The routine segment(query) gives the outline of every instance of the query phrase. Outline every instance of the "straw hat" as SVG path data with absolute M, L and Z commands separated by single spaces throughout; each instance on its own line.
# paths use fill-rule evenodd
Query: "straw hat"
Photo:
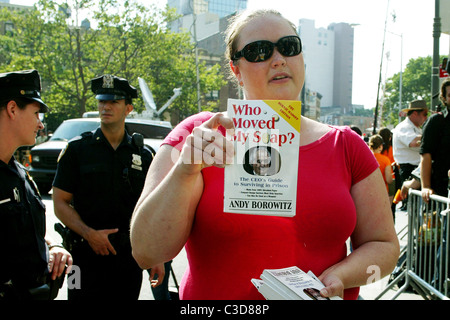
M 428 109 L 427 105 L 425 100 L 415 100 L 411 102 L 410 101 L 409 107 L 405 109 L 402 110 L 402 112 L 407 113 L 410 111 L 419 110 L 423 110 Z

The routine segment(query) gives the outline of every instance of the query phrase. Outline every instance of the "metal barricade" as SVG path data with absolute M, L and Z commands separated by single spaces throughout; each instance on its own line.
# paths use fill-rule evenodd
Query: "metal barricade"
M 449 238 L 449 220 L 447 217 L 450 211 L 450 199 L 435 195 L 431 195 L 429 203 L 425 203 L 422 199 L 420 191 L 410 190 L 408 198 L 408 232 L 406 254 L 406 267 L 404 271 L 388 285 L 376 299 L 378 299 L 402 280 L 405 280 L 404 284 L 399 288 L 397 292 L 391 299 L 395 299 L 402 293 L 411 287 L 425 299 L 449 299 L 450 292 L 449 265 L 449 251 L 446 243 Z

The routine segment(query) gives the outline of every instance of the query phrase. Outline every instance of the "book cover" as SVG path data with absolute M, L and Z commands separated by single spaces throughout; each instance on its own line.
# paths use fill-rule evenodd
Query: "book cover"
M 229 117 L 233 119 L 235 127 L 234 135 L 230 136 L 228 132 L 226 137 L 234 142 L 235 154 L 233 164 L 225 166 L 224 212 L 247 214 L 280 216 L 291 217 L 295 215 L 297 198 L 297 186 L 301 116 L 301 102 L 285 100 L 243 100 L 229 99 L 227 111 Z
M 296 266 L 279 269 L 265 269 L 261 275 L 262 283 L 259 283 L 259 286 L 254 285 L 262 295 L 269 300 L 343 300 L 339 297 L 328 298 L 321 296 L 320 291 L 324 286 L 320 280 L 310 271 L 306 273 Z

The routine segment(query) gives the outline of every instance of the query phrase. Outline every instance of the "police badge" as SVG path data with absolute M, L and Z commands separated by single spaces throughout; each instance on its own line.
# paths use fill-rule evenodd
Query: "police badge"
M 136 154 L 132 154 L 132 163 L 131 168 L 142 171 L 142 160 L 140 155 Z
M 105 88 L 114 88 L 114 79 L 112 75 L 104 75 L 103 78 L 103 83 L 102 87 Z

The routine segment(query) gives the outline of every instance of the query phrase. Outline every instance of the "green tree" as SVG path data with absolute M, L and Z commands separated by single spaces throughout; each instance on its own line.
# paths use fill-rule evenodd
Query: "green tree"
M 35 68 L 41 73 L 43 85 L 43 97 L 52 110 L 46 117 L 50 128 L 54 129 L 64 119 L 81 116 L 84 111 L 96 110 L 96 102 L 90 89 L 90 80 L 97 76 L 109 73 L 129 79 L 134 86 L 138 86 L 138 77 L 144 78 L 153 92 L 156 104 L 159 108 L 172 96 L 174 88 L 182 88 L 182 94 L 168 109 L 178 113 L 181 119 L 197 111 L 196 78 L 193 45 L 188 34 L 173 33 L 166 26 L 177 17 L 171 9 L 160 10 L 153 6 L 148 8 L 133 1 L 103 0 L 39 0 L 34 10 L 23 13 L 3 11 L 0 15 L 0 21 L 11 21 L 14 26 L 13 31 L 1 37 L 2 45 L 0 52 L 0 70 L 5 71 Z M 211 90 L 218 90 L 224 83 L 219 66 L 208 68 L 202 63 L 200 67 L 200 80 L 203 96 Z M 80 22 L 82 15 L 88 15 L 92 27 L 88 28 Z M 140 97 L 134 104 L 136 110 L 140 113 L 145 107 Z
M 385 88 L 385 97 L 382 112 L 382 125 L 386 126 L 390 124 L 394 126 L 398 124 L 399 111 L 407 107 L 410 102 L 417 99 L 424 99 L 429 104 L 431 101 L 431 79 L 432 59 L 431 55 L 426 57 L 420 57 L 415 59 L 411 59 L 407 64 L 403 72 L 402 79 L 402 107 L 399 106 L 399 102 L 400 92 L 399 88 L 400 78 L 400 72 L 394 75 L 386 81 Z

